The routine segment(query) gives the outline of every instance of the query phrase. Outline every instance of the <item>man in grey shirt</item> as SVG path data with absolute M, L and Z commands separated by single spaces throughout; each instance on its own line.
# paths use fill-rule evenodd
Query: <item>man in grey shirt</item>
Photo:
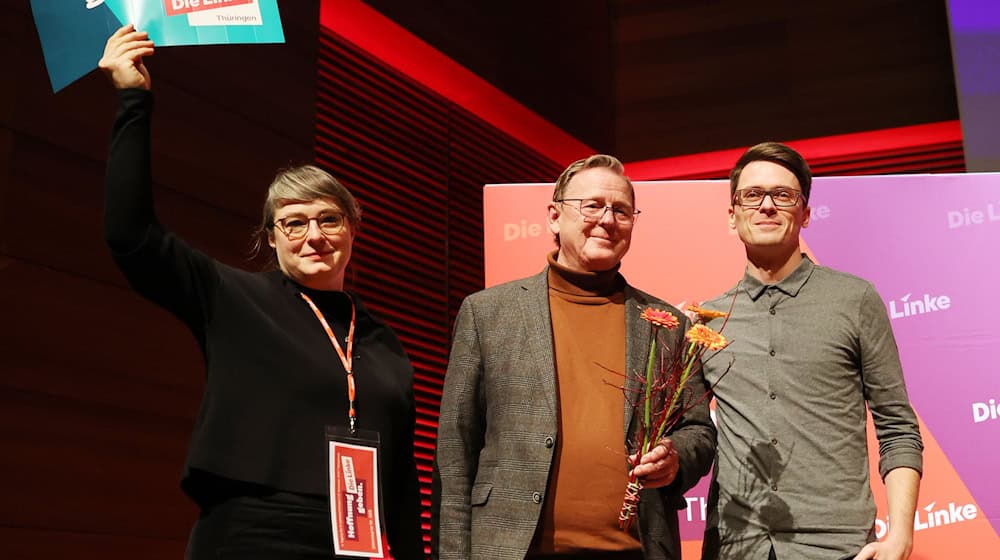
M 717 406 L 718 446 L 703 553 L 703 559 L 907 559 L 912 549 L 913 522 L 922 464 L 922 445 L 917 419 L 909 403 L 895 341 L 882 300 L 868 281 L 814 264 L 799 248 L 799 230 L 809 225 L 811 173 L 801 155 L 785 145 L 769 142 L 752 147 L 740 158 L 730 176 L 732 198 L 728 222 L 746 247 L 747 263 L 745 277 L 731 290 L 704 307 L 732 312 L 724 331 L 733 344 L 705 361 L 705 380 L 713 385 Z M 887 490 L 890 528 L 883 542 L 874 542 L 875 507 L 870 487 L 866 429 L 866 404 L 872 414 L 879 445 L 879 471 Z M 711 324 L 718 329 L 721 318 Z

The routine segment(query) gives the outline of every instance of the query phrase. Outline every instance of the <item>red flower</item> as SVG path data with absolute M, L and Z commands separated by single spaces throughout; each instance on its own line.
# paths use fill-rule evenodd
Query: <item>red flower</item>
M 647 307 L 641 314 L 639 317 L 659 327 L 664 327 L 670 330 L 674 329 L 679 325 L 679 321 L 673 314 L 668 311 L 662 310 L 658 310 L 653 308 Z

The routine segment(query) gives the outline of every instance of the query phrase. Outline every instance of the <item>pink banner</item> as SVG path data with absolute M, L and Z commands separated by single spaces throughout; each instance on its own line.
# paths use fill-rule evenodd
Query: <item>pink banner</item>
M 995 371 L 1000 359 L 1000 337 L 992 322 L 1000 313 L 1000 299 L 994 295 L 1000 280 L 1000 174 L 960 174 L 816 178 L 811 198 L 811 225 L 803 231 L 803 245 L 818 263 L 873 281 L 888 309 L 900 351 L 911 401 L 919 417 L 925 445 L 924 473 L 916 517 L 913 560 L 956 558 L 992 560 L 1000 549 L 1000 496 L 992 480 L 1000 470 L 1000 375 Z M 635 227 L 631 249 L 621 269 L 631 284 L 678 305 L 716 297 L 742 277 L 745 259 L 741 242 L 727 227 L 728 183 L 724 181 L 636 182 L 636 206 L 643 211 Z M 534 185 L 488 185 L 484 192 L 484 236 L 487 286 L 539 272 L 554 244 L 546 223 L 546 206 L 552 195 L 552 184 Z M 700 549 L 707 494 L 707 478 L 688 494 L 688 509 L 679 512 L 686 557 L 696 557 Z M 875 532 L 882 537 L 887 528 L 884 490 L 877 472 L 877 445 L 869 428 L 873 487 L 878 509 Z

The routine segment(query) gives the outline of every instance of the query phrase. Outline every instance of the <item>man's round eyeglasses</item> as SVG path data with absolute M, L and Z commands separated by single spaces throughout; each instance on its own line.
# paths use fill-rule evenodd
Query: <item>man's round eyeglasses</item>
M 600 221 L 608 210 L 610 210 L 615 220 L 621 224 L 632 224 L 640 213 L 641 211 L 626 205 L 607 205 L 603 202 L 591 199 L 583 199 L 565 198 L 552 201 L 563 204 L 570 203 L 577 203 L 568 205 L 578 211 L 586 222 L 591 223 L 595 223 Z
M 344 231 L 345 219 L 343 215 L 335 213 L 331 213 L 312 218 L 308 218 L 304 216 L 292 216 L 283 218 L 275 221 L 272 225 L 280 230 L 286 237 L 290 241 L 296 241 L 306 236 L 309 230 L 310 222 L 315 221 L 321 232 L 325 235 L 334 235 Z
M 748 209 L 755 209 L 760 207 L 763 203 L 765 198 L 769 195 L 775 207 L 794 207 L 802 196 L 801 191 L 785 188 L 777 188 L 769 190 L 753 187 L 735 191 L 733 199 L 733 203 Z

